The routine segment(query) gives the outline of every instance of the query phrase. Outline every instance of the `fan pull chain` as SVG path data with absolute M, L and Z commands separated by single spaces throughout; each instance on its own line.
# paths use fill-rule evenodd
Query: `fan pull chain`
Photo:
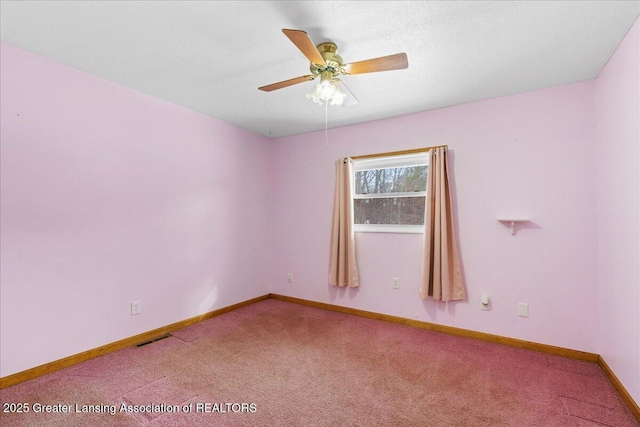
M 329 143 L 328 145 L 328 101 L 325 101 L 325 136 L 326 146 L 328 147 Z

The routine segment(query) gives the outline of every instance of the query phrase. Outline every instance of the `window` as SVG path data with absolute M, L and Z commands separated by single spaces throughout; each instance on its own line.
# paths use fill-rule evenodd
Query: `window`
M 417 154 L 398 155 L 359 159 L 354 160 L 353 177 L 354 231 L 361 232 L 423 233 L 428 163 L 428 152 Z

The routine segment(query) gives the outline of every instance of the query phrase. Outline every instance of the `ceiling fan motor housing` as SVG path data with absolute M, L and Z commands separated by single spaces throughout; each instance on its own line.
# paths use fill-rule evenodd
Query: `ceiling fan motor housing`
M 310 70 L 314 75 L 320 75 L 324 78 L 327 72 L 331 73 L 331 78 L 336 74 L 343 73 L 343 60 L 337 53 L 337 45 L 330 42 L 318 44 L 317 49 L 325 61 L 325 64 L 315 64 L 311 63 Z

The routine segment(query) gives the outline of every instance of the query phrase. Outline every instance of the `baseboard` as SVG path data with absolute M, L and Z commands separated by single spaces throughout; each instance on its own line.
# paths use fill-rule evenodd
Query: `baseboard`
M 0 390 L 59 370 L 106 354 L 130 346 L 153 339 L 179 329 L 211 318 L 269 298 L 269 294 L 258 297 L 225 307 L 149 331 L 70 356 L 20 372 L 0 378 Z
M 620 381 L 602 357 L 603 356 L 598 356 L 598 364 L 607 376 L 614 387 L 618 392 L 620 396 L 634 416 L 640 423 L 640 407 L 633 398 Z
M 452 335 L 469 338 L 535 351 L 586 361 L 594 363 L 598 363 L 599 355 L 592 353 L 517 339 L 464 329 L 415 320 L 367 311 L 325 303 L 317 302 L 275 294 L 269 294 L 270 298 L 348 314 L 395 323 Z

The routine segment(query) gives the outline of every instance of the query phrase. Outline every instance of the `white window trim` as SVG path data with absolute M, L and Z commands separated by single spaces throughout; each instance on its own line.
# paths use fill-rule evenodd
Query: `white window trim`
M 355 175 L 357 171 L 370 170 L 383 168 L 404 167 L 411 166 L 428 165 L 429 155 L 429 151 L 415 154 L 384 156 L 362 159 L 363 160 L 354 159 L 352 182 L 352 211 L 355 212 L 354 200 L 359 199 L 398 197 L 426 197 L 426 191 L 421 192 L 401 193 L 367 194 L 355 195 Z M 409 234 L 424 234 L 424 225 L 406 225 L 384 224 L 357 224 L 353 223 L 354 233 L 386 233 Z

